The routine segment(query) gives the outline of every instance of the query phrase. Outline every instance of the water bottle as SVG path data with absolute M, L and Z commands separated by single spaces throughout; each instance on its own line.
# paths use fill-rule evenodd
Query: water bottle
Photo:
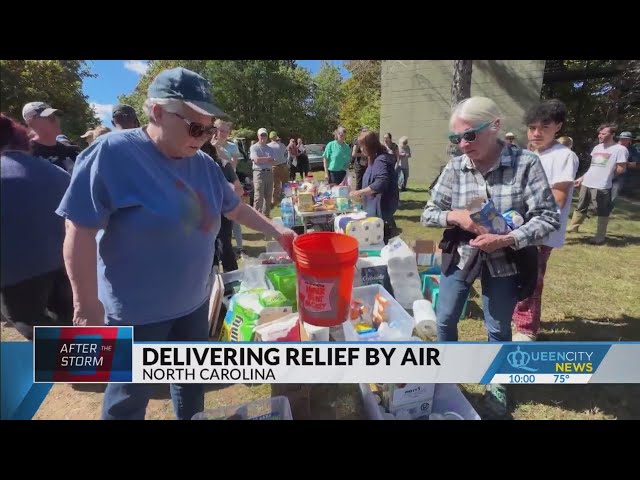
M 295 215 L 292 201 L 291 197 L 285 197 L 281 202 L 281 215 L 283 223 L 286 228 L 292 228 L 295 224 Z

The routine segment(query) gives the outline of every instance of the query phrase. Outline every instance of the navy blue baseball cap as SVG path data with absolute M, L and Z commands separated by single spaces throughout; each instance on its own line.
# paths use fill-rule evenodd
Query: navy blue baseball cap
M 213 103 L 210 91 L 209 82 L 202 76 L 194 72 L 181 67 L 165 70 L 159 73 L 150 85 L 148 89 L 148 98 L 176 99 L 182 101 L 188 106 L 200 114 L 212 116 L 220 116 L 225 115 L 223 111 Z

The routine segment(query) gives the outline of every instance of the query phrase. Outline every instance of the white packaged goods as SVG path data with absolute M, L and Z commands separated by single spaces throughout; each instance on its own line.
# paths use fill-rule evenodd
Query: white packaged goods
M 370 309 L 370 313 L 373 314 L 373 308 L 376 302 L 376 296 L 380 295 L 388 302 L 385 308 L 388 319 L 388 321 L 381 324 L 377 329 L 372 325 L 370 329 L 359 330 L 358 319 L 351 320 L 351 316 L 343 325 L 345 341 L 414 341 L 412 336 L 414 324 L 414 320 L 406 311 L 382 286 L 376 284 L 367 286 L 357 287 L 353 289 L 352 300 Z
M 391 284 L 395 298 L 401 306 L 407 309 L 411 309 L 415 300 L 424 298 L 422 293 L 420 277 L 418 271 L 417 263 L 415 254 L 405 242 L 399 237 L 395 237 L 389 241 L 388 245 L 383 248 L 381 254 L 381 258 L 386 262 Z
M 436 314 L 430 301 L 422 299 L 424 300 L 416 300 L 413 304 L 413 311 L 415 322 L 415 329 L 419 335 L 430 337 L 437 337 L 437 331 Z

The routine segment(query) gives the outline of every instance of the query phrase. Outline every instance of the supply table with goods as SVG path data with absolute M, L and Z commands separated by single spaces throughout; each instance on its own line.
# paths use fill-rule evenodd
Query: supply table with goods
M 230 342 L 259 341 L 271 342 L 330 341 L 365 342 L 388 341 L 433 341 L 437 338 L 435 313 L 441 257 L 434 242 L 417 240 L 410 247 L 400 237 L 392 238 L 386 247 L 382 241 L 383 224 L 380 219 L 368 217 L 362 212 L 346 209 L 345 213 L 334 211 L 332 230 L 302 234 L 294 241 L 294 260 L 283 252 L 262 253 L 257 259 L 248 259 L 241 270 L 219 275 L 212 296 L 222 300 L 210 302 L 211 339 Z M 456 385 L 438 384 L 359 384 L 363 417 L 376 420 L 397 419 L 481 419 Z M 198 414 L 197 419 L 297 418 L 296 409 L 288 403 L 309 395 L 310 386 L 273 384 L 271 400 Z M 314 208 L 321 203 L 308 199 L 307 188 L 288 186 L 283 202 L 297 207 L 282 210 L 284 225 L 295 225 L 295 212 Z M 326 196 L 332 200 L 321 205 L 336 205 L 341 196 Z M 328 193 L 343 193 L 333 187 Z
M 281 203 L 282 221 L 284 225 L 290 228 L 301 227 L 301 233 L 307 233 L 310 229 L 324 231 L 331 231 L 335 217 L 339 214 L 358 210 L 361 205 L 350 200 L 349 195 L 352 188 L 351 176 L 347 178 L 346 185 L 331 185 L 324 181 L 315 180 L 310 176 L 302 183 L 295 182 L 285 183 L 283 189 L 284 197 Z

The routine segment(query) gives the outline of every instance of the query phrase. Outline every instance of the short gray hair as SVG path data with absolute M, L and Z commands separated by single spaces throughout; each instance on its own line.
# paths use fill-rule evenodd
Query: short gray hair
M 493 122 L 501 118 L 502 115 L 496 103 L 491 99 L 484 97 L 472 97 L 462 101 L 456 105 L 451 115 L 449 125 L 451 131 L 453 128 L 453 124 L 456 118 L 464 120 L 468 122 L 475 127 L 488 122 Z
M 154 105 L 158 105 L 162 106 L 165 111 L 173 113 L 179 113 L 183 111 L 184 107 L 184 101 L 177 99 L 153 98 L 147 98 L 143 105 L 143 110 L 150 120 L 151 121 L 155 121 L 152 114 L 152 110 Z
M 217 118 L 214 123 L 214 127 L 219 128 L 224 125 L 231 129 L 233 122 L 226 120 L 222 120 L 224 119 Z

